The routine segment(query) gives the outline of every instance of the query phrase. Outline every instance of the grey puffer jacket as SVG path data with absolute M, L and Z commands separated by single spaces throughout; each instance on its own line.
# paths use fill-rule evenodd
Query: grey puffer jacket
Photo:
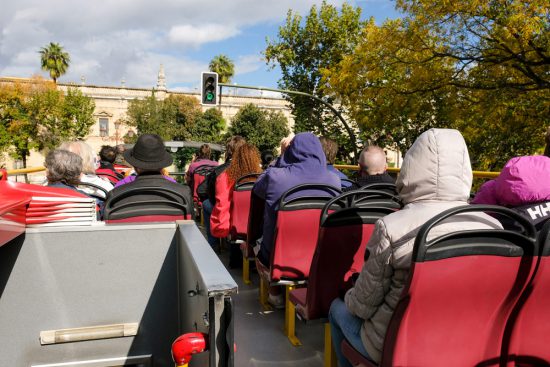
M 347 292 L 345 302 L 350 312 L 365 320 L 361 332 L 361 337 L 367 351 L 376 362 L 380 362 L 384 338 L 392 315 L 408 278 L 415 236 L 422 225 L 437 214 L 447 209 L 467 204 L 472 182 L 472 170 L 466 145 L 459 131 L 448 129 L 430 129 L 419 136 L 406 155 L 396 184 L 399 194 L 405 205 L 403 209 L 378 220 L 373 234 L 367 246 L 370 254 L 354 287 Z M 429 239 L 451 231 L 484 228 L 500 228 L 500 224 L 493 218 L 482 213 L 474 213 L 454 216 L 431 230 Z

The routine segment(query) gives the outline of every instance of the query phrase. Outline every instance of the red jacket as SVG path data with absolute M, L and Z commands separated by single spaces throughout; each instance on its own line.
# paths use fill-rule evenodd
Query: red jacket
M 219 238 L 224 238 L 228 236 L 230 231 L 230 211 L 234 186 L 235 182 L 230 179 L 226 171 L 225 171 L 217 177 L 215 185 L 215 195 L 216 199 L 210 219 L 210 231 L 213 236 Z

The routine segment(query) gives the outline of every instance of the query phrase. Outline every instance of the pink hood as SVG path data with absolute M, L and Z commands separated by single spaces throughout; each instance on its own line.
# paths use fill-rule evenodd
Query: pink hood
M 550 158 L 545 156 L 524 156 L 513 158 L 507 162 L 500 175 L 494 180 L 488 182 L 483 185 L 472 202 L 475 204 L 495 204 L 513 207 L 533 203 L 550 200 Z

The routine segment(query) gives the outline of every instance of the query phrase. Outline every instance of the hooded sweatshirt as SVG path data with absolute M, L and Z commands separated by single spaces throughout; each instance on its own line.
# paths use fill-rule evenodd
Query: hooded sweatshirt
M 326 158 L 319 139 L 311 133 L 300 133 L 295 136 L 283 155 L 278 161 L 276 166 L 269 167 L 257 180 L 253 189 L 254 194 L 265 200 L 263 232 L 263 240 L 258 257 L 263 264 L 269 265 L 277 216 L 276 212 L 279 200 L 284 192 L 295 186 L 302 184 L 323 184 L 332 186 L 340 189 L 340 178 L 326 169 Z M 289 198 L 309 195 L 329 196 L 326 191 L 305 190 L 294 194 Z
M 367 352 L 376 362 L 380 362 L 385 334 L 391 318 L 408 278 L 415 236 L 422 225 L 436 215 L 450 208 L 467 204 L 472 182 L 472 171 L 466 145 L 462 136 L 457 130 L 445 129 L 430 129 L 419 136 L 406 155 L 396 184 L 397 190 L 405 205 L 403 209 L 379 219 L 367 246 L 370 255 L 354 287 L 346 293 L 345 302 L 350 312 L 364 320 L 361 331 L 361 337 Z M 499 222 L 484 213 L 466 213 L 449 218 L 430 231 L 428 240 L 453 231 L 486 228 L 501 228 Z

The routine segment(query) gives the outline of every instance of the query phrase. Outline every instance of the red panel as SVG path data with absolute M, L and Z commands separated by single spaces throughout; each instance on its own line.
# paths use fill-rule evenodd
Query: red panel
M 19 197 L 21 198 L 5 196 L 3 192 L 0 196 L 0 247 L 21 234 L 25 232 L 25 214 L 27 205 L 30 200 L 29 198 Z
M 523 262 L 517 257 L 481 256 L 463 256 L 452 258 L 413 264 L 413 275 L 408 292 L 408 303 L 402 300 L 394 314 L 385 342 L 382 365 L 413 366 L 472 366 L 492 360 L 497 365 L 506 321 L 528 278 L 531 264 Z M 482 364 L 491 367 L 492 363 Z
M 231 204 L 230 215 L 230 234 L 233 239 L 246 239 L 247 233 L 249 216 L 251 196 L 251 190 L 245 191 L 233 191 Z
M 279 211 L 276 226 L 275 244 L 272 252 L 271 281 L 278 281 L 282 278 L 294 280 L 307 279 L 317 242 L 321 209 L 303 209 L 292 211 Z
M 513 327 L 509 352 L 510 360 L 525 361 L 531 361 L 531 364 L 525 365 L 546 365 L 550 364 L 550 347 L 549 343 L 550 329 L 550 322 L 549 318 L 550 306 L 550 258 L 543 256 L 540 261 L 539 267 L 532 283 L 532 291 L 521 308 Z
M 146 215 L 144 216 L 140 216 L 128 218 L 106 220 L 105 222 L 109 224 L 118 223 L 138 223 L 159 222 L 169 222 L 179 220 L 185 220 L 185 219 L 189 220 L 191 219 L 190 215 L 182 216 L 184 215 Z
M 0 193 L 5 194 L 11 197 L 27 197 L 31 196 L 42 197 L 78 197 L 89 198 L 86 195 L 70 189 L 52 187 L 6 181 L 2 181 L 0 184 Z

